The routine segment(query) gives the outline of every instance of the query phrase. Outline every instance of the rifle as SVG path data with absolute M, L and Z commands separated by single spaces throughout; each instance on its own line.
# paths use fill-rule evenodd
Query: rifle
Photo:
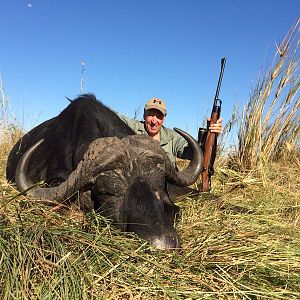
M 214 172 L 213 165 L 215 160 L 217 147 L 217 133 L 212 133 L 209 129 L 210 124 L 215 124 L 219 118 L 221 113 L 221 108 L 222 102 L 219 98 L 219 93 L 226 61 L 226 58 L 221 58 L 221 69 L 220 73 L 212 110 L 211 116 L 211 120 L 207 122 L 207 128 L 199 128 L 198 135 L 198 140 L 199 144 L 202 149 L 204 156 L 204 160 L 203 169 L 201 174 L 202 178 L 202 191 L 206 192 L 210 191 L 211 187 L 211 177 Z

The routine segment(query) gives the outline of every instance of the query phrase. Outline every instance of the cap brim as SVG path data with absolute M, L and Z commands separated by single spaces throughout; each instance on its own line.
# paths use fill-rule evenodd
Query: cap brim
M 165 111 L 162 109 L 156 106 L 146 106 L 148 107 L 144 109 L 146 110 L 155 109 L 159 111 L 165 115 L 166 115 L 166 111 Z

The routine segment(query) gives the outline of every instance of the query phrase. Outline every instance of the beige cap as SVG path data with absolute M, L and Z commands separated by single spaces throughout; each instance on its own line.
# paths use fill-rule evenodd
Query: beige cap
M 162 99 L 158 98 L 150 98 L 146 104 L 145 103 L 145 108 L 143 109 L 147 110 L 152 109 L 156 109 L 163 113 L 166 117 L 167 112 L 166 105 L 164 101 Z

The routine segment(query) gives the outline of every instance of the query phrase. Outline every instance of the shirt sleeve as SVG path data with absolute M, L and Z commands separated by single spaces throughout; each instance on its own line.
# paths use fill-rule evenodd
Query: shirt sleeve
M 143 126 L 141 122 L 137 120 L 127 117 L 117 112 L 115 112 L 121 120 L 125 122 L 128 126 L 138 134 Z

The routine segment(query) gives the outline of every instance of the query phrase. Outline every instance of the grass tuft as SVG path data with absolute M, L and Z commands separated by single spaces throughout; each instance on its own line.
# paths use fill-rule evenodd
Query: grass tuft
M 300 26 L 300 18 L 289 31 L 281 44 L 277 46 L 272 66 L 260 75 L 257 84 L 244 108 L 238 124 L 238 144 L 236 152 L 231 157 L 231 165 L 240 170 L 247 170 L 255 168 L 263 161 L 267 162 L 289 157 L 297 156 L 299 163 L 300 131 L 300 98 L 299 94 L 300 86 L 299 64 Z

